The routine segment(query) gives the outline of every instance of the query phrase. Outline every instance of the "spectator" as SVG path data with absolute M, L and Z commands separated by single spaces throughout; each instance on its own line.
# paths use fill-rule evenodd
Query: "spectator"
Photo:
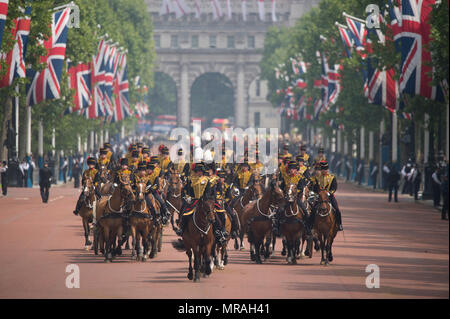
M 2 193 L 5 197 L 7 195 L 7 191 L 8 181 L 7 177 L 8 167 L 6 161 L 3 161 L 0 165 L 1 182 L 2 186 Z
M 364 172 L 364 161 L 363 159 L 359 159 L 357 169 L 357 175 L 358 185 L 361 185 Z
M 442 220 L 446 220 L 448 215 L 449 204 L 449 200 L 448 195 L 449 197 L 449 192 L 448 175 L 446 174 L 444 175 L 443 176 L 443 180 L 441 184 L 441 190 L 443 198 L 443 202 L 441 218 Z
M 440 204 L 441 183 L 440 176 L 440 170 L 438 166 L 437 168 L 436 166 L 435 171 L 432 175 L 432 186 L 433 196 L 434 206 L 435 208 L 439 208 Z
M 389 196 L 388 201 L 391 202 L 392 198 L 392 192 L 394 192 L 394 201 L 398 203 L 398 182 L 400 179 L 400 175 L 396 169 L 395 168 L 393 164 L 389 164 L 389 172 L 387 176 L 387 181 L 389 193 Z
M 64 184 L 66 184 L 67 180 L 68 161 L 67 157 L 64 157 L 63 164 L 61 168 L 62 168 Z
M 408 194 L 412 195 L 412 186 L 410 178 L 411 177 L 412 169 L 412 162 L 409 158 L 407 164 L 403 166 L 401 173 L 404 183 L 402 190 L 402 194 L 408 193 Z
M 383 182 L 384 180 L 383 188 L 386 192 L 387 190 L 387 189 L 388 181 L 387 183 L 389 172 L 390 174 L 390 163 L 388 162 L 383 165 Z
M 349 180 L 351 176 L 351 170 L 352 166 L 350 160 L 350 158 L 348 157 L 346 157 L 345 165 L 346 175 L 346 181 L 350 181 Z
M 31 187 L 34 183 L 33 177 L 33 173 L 36 168 L 36 167 L 35 163 L 32 157 L 30 155 L 30 159 L 29 164 L 30 162 L 29 168 L 29 172 L 28 170 L 29 174 L 31 183 Z
M 25 157 L 22 162 L 19 164 L 19 168 L 21 179 L 19 183 L 20 183 L 20 187 L 27 187 L 27 181 L 29 165 L 26 161 Z
M 378 166 L 376 162 L 374 162 L 374 165 L 370 174 L 370 176 L 372 180 L 373 185 L 373 189 L 376 189 L 377 181 L 378 170 Z

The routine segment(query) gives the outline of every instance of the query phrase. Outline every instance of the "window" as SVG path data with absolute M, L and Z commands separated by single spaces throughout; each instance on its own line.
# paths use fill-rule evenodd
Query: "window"
M 253 36 L 248 36 L 248 48 L 255 48 L 255 37 Z
M 256 81 L 256 96 L 259 97 L 261 93 L 260 90 L 261 92 L 261 83 L 259 77 Z
M 260 125 L 260 112 L 255 112 L 254 115 L 254 127 L 259 127 Z
M 211 48 L 215 48 L 216 46 L 216 37 L 215 35 L 211 35 L 210 38 L 210 46 Z
M 197 35 L 193 35 L 192 37 L 192 41 L 191 42 L 192 48 L 198 48 L 199 44 L 199 39 Z
M 160 48 L 160 35 L 155 35 L 154 38 L 155 46 L 156 48 Z
M 178 36 L 176 35 L 172 35 L 171 38 L 171 47 L 174 48 L 178 48 Z
M 227 39 L 227 48 L 232 49 L 235 47 L 234 36 L 228 36 Z

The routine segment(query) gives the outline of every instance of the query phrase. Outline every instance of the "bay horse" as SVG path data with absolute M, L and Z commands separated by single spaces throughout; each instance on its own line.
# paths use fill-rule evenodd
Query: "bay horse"
M 243 221 L 243 212 L 245 207 L 253 200 L 255 200 L 262 197 L 263 191 L 263 186 L 259 183 L 254 183 L 246 189 L 243 195 L 237 197 L 233 199 L 230 205 L 232 205 L 232 209 L 234 210 L 238 217 L 239 225 L 239 231 L 238 229 L 239 234 L 240 246 L 238 242 L 238 238 L 235 238 L 235 242 L 234 246 L 235 250 L 239 249 L 242 250 L 244 249 L 243 240 L 245 234 L 242 229 Z
M 89 224 L 93 222 L 94 218 L 93 209 L 97 203 L 96 204 L 96 199 L 94 186 L 93 182 L 91 178 L 87 178 L 83 189 L 84 197 L 83 203 L 79 211 L 79 215 L 82 219 L 83 228 L 84 228 L 85 244 L 85 248 L 87 251 L 92 243 L 89 239 L 90 227 Z
M 215 221 L 214 206 L 214 195 L 204 193 L 202 197 L 198 201 L 197 206 L 187 222 L 187 227 L 183 234 L 183 241 L 186 252 L 189 259 L 189 270 L 187 276 L 189 280 L 194 280 L 194 282 L 198 282 L 200 278 L 199 275 L 201 268 L 206 276 L 210 275 L 212 271 L 211 253 L 214 240 L 212 225 Z M 194 269 L 192 266 L 192 255 L 194 255 Z M 195 269 L 195 275 L 193 272 Z
M 128 209 L 129 204 L 135 201 L 135 196 L 130 184 L 130 177 L 128 175 L 119 178 L 119 185 L 114 185 L 114 190 L 111 196 L 107 197 L 103 197 L 98 210 L 101 211 L 101 215 L 97 223 L 105 245 L 104 251 L 105 257 L 105 262 L 111 262 L 113 254 L 121 255 L 121 246 L 123 243 L 122 237 L 123 231 L 124 214 Z M 117 249 L 113 251 L 113 246 L 115 246 L 116 237 L 119 241 Z
M 313 232 L 316 233 L 320 243 L 321 254 L 321 265 L 328 265 L 333 259 L 332 250 L 332 246 L 333 242 L 338 230 L 338 227 L 336 222 L 335 211 L 329 199 L 328 191 L 324 189 L 320 189 L 318 193 L 319 198 L 316 207 L 316 212 L 314 222 Z
M 280 224 L 280 229 L 282 236 L 286 239 L 283 241 L 283 245 L 285 241 L 287 248 L 287 260 L 288 264 L 296 264 L 297 251 L 300 244 L 300 241 L 305 230 L 304 223 L 304 216 L 306 215 L 300 207 L 297 202 L 298 198 L 298 191 L 296 185 L 290 185 L 286 195 L 287 202 L 287 206 L 284 210 L 284 222 Z
M 176 231 L 178 229 L 175 227 L 174 216 L 176 212 L 178 216 L 177 221 L 178 223 L 180 216 L 180 212 L 182 205 L 182 200 L 181 196 L 183 184 L 180 174 L 172 172 L 169 176 L 167 189 L 165 197 L 168 208 L 171 214 L 171 219 L 170 219 L 173 231 Z
M 99 171 L 100 186 L 99 184 L 100 189 L 99 190 L 102 197 L 105 196 L 111 195 L 113 191 L 113 183 L 110 181 L 112 180 L 110 175 L 108 171 L 105 166 L 101 166 L 101 167 Z
M 263 196 L 255 201 L 250 203 L 244 208 L 242 222 L 242 231 L 248 235 L 248 240 L 251 246 L 250 251 L 250 258 L 260 265 L 262 263 L 260 255 L 262 246 L 266 237 L 272 232 L 272 218 L 275 213 L 275 209 L 280 205 L 284 205 L 285 199 L 282 191 L 279 187 L 277 180 L 271 180 L 269 189 L 265 192 Z M 269 247 L 266 247 L 265 253 L 265 257 L 269 258 Z M 266 242 L 266 246 L 270 246 L 270 241 Z
M 148 259 L 150 252 L 149 246 L 150 240 L 150 232 L 154 225 L 153 221 L 153 217 L 150 213 L 145 200 L 145 192 L 146 184 L 142 182 L 138 182 L 136 185 L 136 199 L 132 206 L 129 218 L 130 228 L 132 239 L 132 250 L 131 259 L 144 262 Z M 142 242 L 143 248 L 140 246 L 142 238 Z

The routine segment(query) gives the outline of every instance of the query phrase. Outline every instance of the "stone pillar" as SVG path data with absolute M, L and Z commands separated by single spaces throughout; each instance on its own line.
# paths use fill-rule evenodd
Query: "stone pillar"
M 365 128 L 362 126 L 360 130 L 360 159 L 364 160 L 365 158 Z
M 43 127 L 42 120 L 39 121 L 38 132 L 38 156 L 42 158 L 44 154 L 43 141 Z
M 341 143 L 342 145 L 341 136 L 342 132 L 338 129 L 336 133 L 337 133 L 336 136 L 336 151 L 337 153 L 341 153 L 342 148 Z
M 236 82 L 237 86 L 236 90 L 237 94 L 236 93 L 235 112 L 235 126 L 238 127 L 245 128 L 247 124 L 246 114 L 245 93 L 245 82 L 244 63 L 237 63 L 237 80 Z
M 31 133 L 32 135 L 31 128 L 31 124 L 32 120 L 31 113 L 31 107 L 28 106 L 27 109 L 27 121 L 26 140 L 26 153 L 29 157 L 31 154 Z
M 398 124 L 397 115 L 395 111 L 393 114 L 392 112 L 392 162 L 395 163 L 398 159 Z
M 374 158 L 374 133 L 373 131 L 369 131 L 369 161 L 372 161 Z
M 189 82 L 188 63 L 181 63 L 180 87 L 180 92 L 178 102 L 177 118 L 178 126 L 183 127 L 189 129 L 190 125 L 190 101 Z
M 424 130 L 424 156 L 423 163 L 424 161 L 424 166 L 428 163 L 429 157 L 429 137 L 430 135 L 428 127 L 429 127 L 429 115 L 426 113 L 425 112 L 424 119 L 424 125 L 425 129 Z

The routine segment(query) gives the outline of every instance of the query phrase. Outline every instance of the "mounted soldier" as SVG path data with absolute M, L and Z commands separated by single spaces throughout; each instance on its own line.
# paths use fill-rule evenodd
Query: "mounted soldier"
M 103 169 L 107 169 L 109 175 L 111 173 L 112 167 L 110 160 L 108 158 L 108 150 L 105 148 L 100 148 L 100 155 L 98 160 L 97 161 L 96 166 L 95 168 L 99 171 Z
M 128 162 L 128 167 L 129 167 L 131 171 L 135 172 L 137 170 L 139 162 L 139 157 L 140 155 L 138 150 L 133 150 L 131 154 L 131 157 Z
M 110 143 L 109 142 L 105 142 L 103 146 L 106 151 L 107 151 L 107 155 L 106 156 L 109 162 L 112 169 L 114 169 L 115 168 L 117 164 L 115 155 L 112 151 L 112 147 Z
M 165 225 L 169 219 L 171 215 L 165 202 L 162 198 L 159 192 L 160 188 L 160 170 L 155 165 L 156 160 L 154 159 L 152 160 L 146 165 L 147 175 L 146 187 L 147 191 L 151 193 L 155 199 L 159 202 L 161 209 L 162 221 Z M 155 210 L 151 203 L 151 202 L 147 195 L 146 198 L 147 206 L 152 207 L 153 211 Z
M 309 154 L 306 153 L 307 149 L 306 145 L 302 145 L 300 148 L 300 154 L 303 158 L 304 164 L 308 169 L 311 165 L 310 160 L 310 158 Z
M 318 194 L 320 190 L 327 190 L 329 195 L 330 202 L 336 212 L 336 222 L 338 226 L 338 230 L 341 231 L 343 230 L 341 213 L 338 206 L 334 193 L 336 192 L 338 186 L 336 177 L 328 172 L 329 167 L 327 161 L 321 161 L 320 164 L 320 170 L 321 174 L 312 179 L 313 184 L 312 187 L 312 191 Z M 314 220 L 314 216 L 316 209 L 317 202 L 315 203 L 312 216 L 312 220 Z
M 248 187 L 254 184 L 254 177 L 251 171 L 250 170 L 250 165 L 245 160 L 245 162 L 239 165 L 239 169 L 237 174 L 233 182 L 234 185 L 238 186 L 240 194 L 243 194 Z
M 86 182 L 87 179 L 89 179 L 93 182 L 94 186 L 95 193 L 98 199 L 102 197 L 98 188 L 99 178 L 98 170 L 95 167 L 97 163 L 95 159 L 96 158 L 90 157 L 88 159 L 87 157 L 87 162 L 88 168 L 83 172 L 82 179 L 82 185 L 84 189 Z M 75 210 L 72 212 L 76 215 L 78 215 L 79 211 L 81 208 L 84 202 L 84 192 L 81 192 L 81 193 L 77 202 Z
M 144 164 L 148 164 L 150 161 L 150 149 L 148 147 L 144 147 L 142 150 L 142 158 L 141 162 L 146 163 Z
M 319 148 L 318 155 L 314 160 L 314 163 L 319 163 L 323 161 L 326 161 L 326 158 L 324 154 L 324 148 L 320 147 L 322 148 Z
M 234 240 L 238 235 L 239 226 L 238 217 L 231 205 L 232 199 L 231 190 L 230 186 L 226 181 L 227 175 L 225 171 L 219 168 L 216 172 L 218 179 L 216 185 L 216 201 L 222 204 L 228 214 L 231 221 L 232 226 L 231 231 L 231 236 Z
M 180 228 L 176 232 L 178 236 L 183 236 L 189 216 L 197 209 L 197 204 L 200 198 L 205 194 L 214 194 L 214 190 L 209 181 L 209 178 L 205 174 L 205 165 L 202 163 L 195 163 L 193 170 L 194 174 L 189 178 L 185 187 L 183 187 L 182 196 L 184 200 L 181 211 L 182 212 L 180 224 Z M 226 234 L 223 230 L 223 226 L 220 222 L 218 218 L 216 218 L 213 224 L 214 234 L 217 241 L 221 243 L 226 241 Z

